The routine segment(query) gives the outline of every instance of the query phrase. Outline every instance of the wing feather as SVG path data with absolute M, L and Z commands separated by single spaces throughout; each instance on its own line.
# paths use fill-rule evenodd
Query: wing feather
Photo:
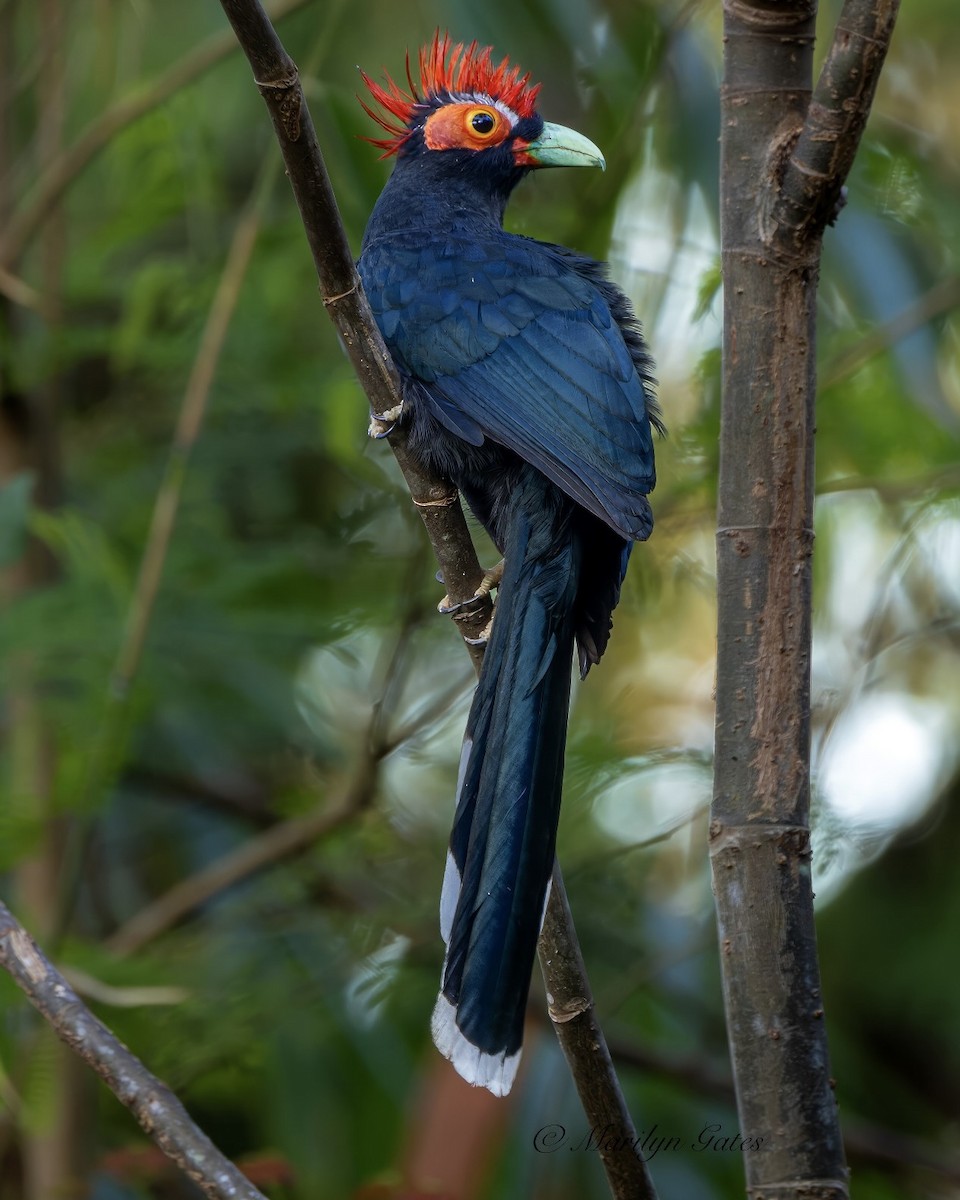
M 652 397 L 632 329 L 629 338 L 620 323 L 628 309 L 615 292 L 620 313 L 611 312 L 611 285 L 600 282 L 598 265 L 564 250 L 504 233 L 486 244 L 448 239 L 441 245 L 391 244 L 388 256 L 368 247 L 360 264 L 364 283 L 385 339 L 404 370 L 421 382 L 423 396 L 446 427 L 476 445 L 478 434 L 514 450 L 621 534 L 637 539 L 648 536 L 653 522 L 645 496 L 655 484 L 650 411 Z M 379 258 L 389 265 L 378 272 Z

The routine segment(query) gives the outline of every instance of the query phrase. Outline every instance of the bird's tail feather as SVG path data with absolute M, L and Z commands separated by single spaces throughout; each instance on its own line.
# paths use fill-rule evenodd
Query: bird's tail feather
M 491 637 L 467 725 L 461 761 L 456 812 L 441 900 L 441 930 L 447 946 L 442 985 L 432 1023 L 434 1041 L 465 1079 L 501 1095 L 509 1091 L 518 1063 L 529 982 L 552 869 L 560 801 L 574 634 L 574 606 L 581 550 L 577 537 L 557 536 L 565 515 L 531 505 L 515 513 L 505 549 L 505 573 L 500 586 Z

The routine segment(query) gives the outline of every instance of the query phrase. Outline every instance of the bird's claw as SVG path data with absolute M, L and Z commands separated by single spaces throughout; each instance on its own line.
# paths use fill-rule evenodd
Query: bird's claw
M 486 571 L 473 595 L 465 600 L 455 604 L 451 602 L 449 596 L 445 595 L 438 605 L 438 611 L 444 615 L 453 615 L 459 612 L 467 606 L 472 605 L 477 601 L 486 599 L 492 590 L 499 587 L 503 577 L 506 562 L 502 560 L 493 567 Z M 439 582 L 444 582 L 439 572 L 437 576 Z
M 387 437 L 394 429 L 403 412 L 403 401 L 382 413 L 371 415 L 368 427 L 368 436 L 376 440 Z
M 480 633 L 477 638 L 464 638 L 465 643 L 472 646 L 486 645 L 489 641 L 491 635 L 493 622 L 493 614 L 490 619 Z
M 495 566 L 486 571 L 475 593 L 474 598 L 482 598 L 487 596 L 494 588 L 498 588 L 502 580 L 505 567 L 505 562 L 502 558 Z

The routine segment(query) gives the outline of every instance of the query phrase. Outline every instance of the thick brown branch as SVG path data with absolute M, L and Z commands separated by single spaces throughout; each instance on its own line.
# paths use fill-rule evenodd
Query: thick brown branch
M 99 1075 L 161 1149 L 213 1200 L 266 1200 L 262 1195 L 195 1125 L 177 1098 L 87 1009 L 65 978 L 52 966 L 7 908 L 0 902 L 0 963 L 60 1037 Z
M 789 157 L 781 180 L 779 200 L 773 214 L 779 243 L 796 247 L 818 237 L 836 212 L 842 188 L 857 152 L 893 31 L 900 0 L 845 0 L 833 39 L 824 61 L 802 129 Z

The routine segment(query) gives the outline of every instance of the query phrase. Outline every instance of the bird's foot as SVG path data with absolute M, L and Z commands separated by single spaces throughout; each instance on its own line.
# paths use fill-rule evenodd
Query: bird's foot
M 475 598 L 479 598 L 486 597 L 494 588 L 498 588 L 502 580 L 505 567 L 505 562 L 502 558 L 495 566 L 486 571 L 475 593 Z
M 503 577 L 506 562 L 502 560 L 493 567 L 485 572 L 473 596 L 456 604 L 452 603 L 448 595 L 445 595 L 438 605 L 438 611 L 444 615 L 453 615 L 467 606 L 472 605 L 477 601 L 486 599 L 494 588 L 499 587 Z M 439 574 L 437 579 L 442 582 Z
M 387 437 L 394 429 L 403 412 L 403 401 L 380 414 L 373 414 L 368 425 L 368 436 L 377 440 Z
M 489 620 L 477 638 L 464 638 L 465 643 L 472 646 L 486 645 L 490 639 L 495 614 L 492 614 Z

